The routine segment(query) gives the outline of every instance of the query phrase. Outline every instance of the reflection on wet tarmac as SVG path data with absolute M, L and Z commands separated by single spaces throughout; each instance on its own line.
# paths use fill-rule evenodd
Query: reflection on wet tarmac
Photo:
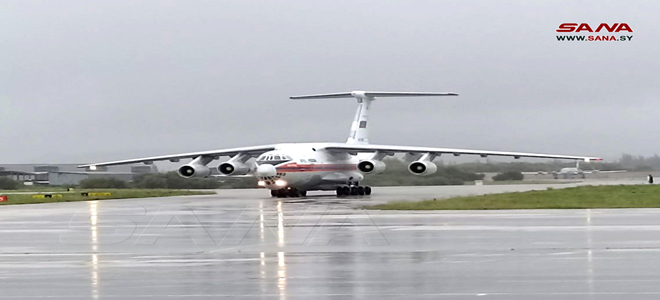
M 38 205 L 2 207 L 0 213 L 0 299 L 58 299 L 164 299 L 274 299 L 333 299 L 468 298 L 483 296 L 504 299 L 564 298 L 585 299 L 607 296 L 621 298 L 643 295 L 649 298 L 660 297 L 658 259 L 660 241 L 650 237 L 660 235 L 660 209 L 623 210 L 406 212 L 371 211 L 367 214 L 348 201 L 332 205 L 316 199 L 313 203 L 294 203 L 267 198 L 220 196 L 210 196 Z M 144 231 L 143 239 L 151 243 L 135 243 Z M 249 194 L 255 191 L 226 191 Z
M 90 201 L 89 204 L 90 220 L 91 242 L 92 247 L 91 268 L 91 290 L 93 299 L 99 299 L 99 281 L 98 258 L 98 231 L 97 227 L 98 217 L 98 211 L 97 209 L 98 201 Z

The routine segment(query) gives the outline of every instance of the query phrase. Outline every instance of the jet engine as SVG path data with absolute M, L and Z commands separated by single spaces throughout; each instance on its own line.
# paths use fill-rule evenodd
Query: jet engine
M 236 161 L 228 161 L 230 162 L 225 162 L 219 165 L 217 169 L 221 174 L 226 175 L 247 175 L 250 170 L 249 166 L 243 163 Z
M 358 170 L 363 173 L 368 174 L 376 174 L 384 172 L 386 168 L 386 164 L 384 162 L 377 160 L 363 160 L 365 161 L 360 161 L 357 166 Z
M 437 165 L 430 161 L 415 161 L 410 164 L 409 164 L 408 168 L 411 173 L 415 175 L 424 176 L 432 174 L 436 172 L 437 170 Z
M 207 177 L 211 173 L 210 169 L 206 166 L 202 164 L 191 162 L 191 163 L 181 166 L 178 170 L 178 174 L 182 177 L 186 178 L 199 177 Z

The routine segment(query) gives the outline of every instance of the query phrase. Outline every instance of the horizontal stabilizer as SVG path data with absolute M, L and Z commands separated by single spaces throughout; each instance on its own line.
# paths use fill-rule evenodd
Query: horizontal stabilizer
M 421 92 L 387 92 L 365 91 L 352 91 L 354 92 L 340 93 L 318 94 L 311 95 L 293 96 L 289 99 L 319 99 L 342 98 L 364 98 L 387 97 L 408 97 L 441 96 L 459 96 L 455 93 L 443 93 Z

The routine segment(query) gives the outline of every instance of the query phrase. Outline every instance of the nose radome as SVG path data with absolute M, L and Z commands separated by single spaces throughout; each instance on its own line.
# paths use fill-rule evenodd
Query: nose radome
M 273 165 L 268 164 L 264 164 L 258 166 L 255 173 L 256 176 L 261 177 L 276 176 L 277 172 L 276 169 Z

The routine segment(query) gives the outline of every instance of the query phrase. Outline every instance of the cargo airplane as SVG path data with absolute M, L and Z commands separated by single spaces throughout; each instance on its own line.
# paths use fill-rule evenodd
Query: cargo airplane
M 573 176 L 578 176 L 582 178 L 586 178 L 586 174 L 616 173 L 628 172 L 625 170 L 612 170 L 608 171 L 594 170 L 581 170 L 579 162 L 577 159 L 575 167 L 569 167 L 563 168 L 558 171 L 546 172 L 547 171 L 529 172 L 520 172 L 524 175 L 543 175 L 552 174 L 555 180 L 560 178 L 567 179 L 575 177 Z
M 193 160 L 178 168 L 178 175 L 187 178 L 213 176 L 209 164 L 220 157 L 231 157 L 228 161 L 219 164 L 216 170 L 224 177 L 256 177 L 259 187 L 268 188 L 272 197 L 293 197 L 306 196 L 307 191 L 330 190 L 335 191 L 338 196 L 359 195 L 371 195 L 372 187 L 360 185 L 365 175 L 380 173 L 386 170 L 384 158 L 401 152 L 414 160 L 408 166 L 409 173 L 420 176 L 429 175 L 437 171 L 437 167 L 432 160 L 443 154 L 458 156 L 463 155 L 496 156 L 539 158 L 581 160 L 588 161 L 601 159 L 594 157 L 544 154 L 428 147 L 402 146 L 369 144 L 368 136 L 369 130 L 368 124 L 369 111 L 375 99 L 389 97 L 458 96 L 454 93 L 369 92 L 359 90 L 353 92 L 294 96 L 289 99 L 356 98 L 358 105 L 348 139 L 345 143 L 286 143 L 215 150 L 123 160 L 83 165 L 78 167 L 95 170 L 96 167 L 139 163 L 151 164 L 155 161 L 166 161 L 177 162 L 184 158 Z

